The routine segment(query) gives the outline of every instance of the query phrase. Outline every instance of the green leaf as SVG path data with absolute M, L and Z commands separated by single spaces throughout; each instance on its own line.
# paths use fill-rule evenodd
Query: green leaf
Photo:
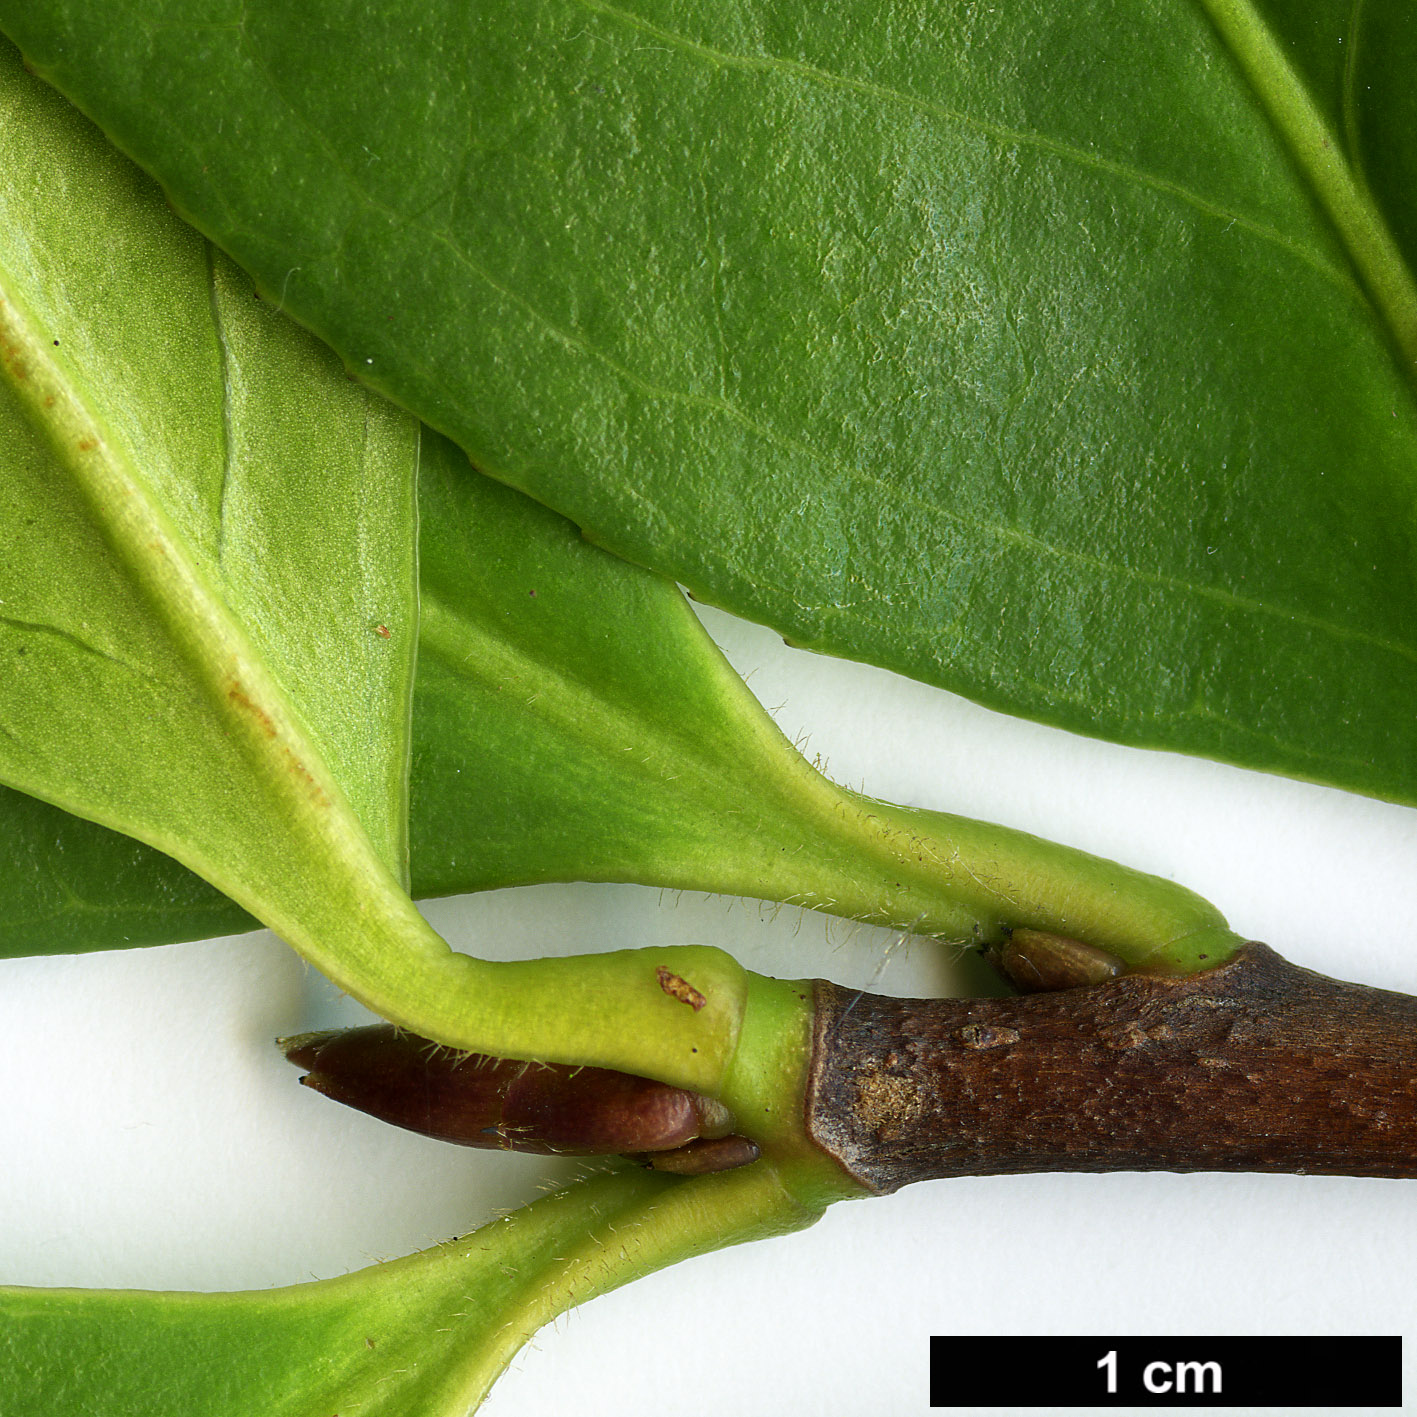
M 474 1051 L 616 1067 L 706 1091 L 724 1083 L 751 995 L 767 1028 L 804 1006 L 789 988 L 751 979 L 721 951 L 697 947 L 498 965 L 455 954 L 427 926 L 400 885 L 410 683 L 416 611 L 414 506 L 417 425 L 343 378 L 328 352 L 255 297 L 245 277 L 166 211 L 156 190 L 9 52 L 0 57 L 0 342 L 4 379 L 0 383 L 0 656 L 0 776 L 7 784 L 130 834 L 175 856 L 273 928 L 335 981 L 397 1023 Z M 690 979 L 708 1004 L 688 1011 L 659 985 L 662 971 Z
M 259 923 L 218 890 L 162 852 L 12 789 L 0 787 L 0 838 L 4 843 L 6 870 L 0 874 L 0 957 L 66 953 L 193 940 L 254 929 Z
M 840 789 L 809 767 L 746 689 L 673 585 L 584 543 L 571 525 L 520 494 L 474 474 L 452 444 L 427 433 L 421 459 L 422 620 L 412 803 L 414 889 L 436 894 L 551 881 L 626 881 L 787 901 L 957 942 L 997 939 L 1005 926 L 1029 925 L 1080 934 L 1129 957 L 1217 958 L 1227 950 L 1220 915 L 1182 889 L 1014 831 L 937 813 L 905 810 Z M 79 887 L 89 910 L 54 923 L 47 939 L 78 937 L 96 946 L 163 939 L 161 918 L 152 918 L 146 940 L 133 939 L 125 892 L 139 890 L 147 869 L 132 861 L 118 888 L 90 873 Z M 108 860 L 95 827 L 71 821 L 64 838 L 84 844 L 98 867 Z M 186 901 L 159 857 L 152 864 L 154 897 Z M 49 885 L 47 858 L 36 846 L 35 890 Z M 109 889 L 117 895 L 105 937 L 97 917 Z M 18 927 L 12 933 L 15 953 L 33 950 Z M 174 907 L 173 929 L 187 917 Z
M 1417 64 L 1417 42 L 1405 6 L 1392 2 L 1370 5 L 1364 0 L 1322 0 L 1317 4 L 1295 5 L 1292 0 L 1202 0 L 1203 6 L 1286 146 L 1299 172 L 1335 228 L 1399 354 L 1399 364 L 1410 380 L 1417 371 L 1417 296 L 1411 269 L 1417 253 L 1417 201 L 1409 177 L 1417 171 L 1417 106 L 1410 81 Z
M 563 512 L 600 542 L 814 648 L 870 659 L 1019 713 L 1130 743 L 1178 748 L 1412 802 L 1417 799 L 1414 596 L 1413 41 L 1405 5 L 1161 0 L 946 8 L 925 25 L 903 0 L 817 10 L 792 0 L 652 7 L 566 0 L 473 10 L 457 4 L 306 5 L 3 0 L 0 19 L 35 64 L 164 181 L 174 201 L 366 377 L 464 446 L 479 466 Z
M 156 202 L 152 188 L 38 83 L 13 70 L 15 144 L 26 143 L 8 210 L 18 246 L 32 253 L 30 284 L 84 312 L 74 331 L 119 324 L 129 341 L 117 374 L 105 367 L 114 351 L 95 343 L 15 415 L 16 440 L 61 436 L 57 400 L 120 396 L 131 455 L 108 458 L 128 490 L 101 503 L 86 551 L 105 588 L 89 594 L 56 521 L 15 516 L 15 591 L 113 601 L 111 639 L 158 621 L 154 653 L 184 658 L 105 714 L 63 677 L 38 690 L 18 680 L 9 779 L 97 819 L 86 825 L 11 795 L 15 871 L 1 887 L 13 950 L 153 942 L 190 927 L 243 925 L 169 862 L 102 835 L 104 820 L 171 852 L 266 920 L 347 987 L 424 1033 L 452 1030 L 465 1046 L 654 1070 L 670 1051 L 706 1087 L 724 1081 L 751 988 L 778 1022 L 805 1002 L 803 992 L 752 984 L 721 954 L 690 950 L 652 965 L 635 957 L 497 970 L 450 958 L 368 852 L 356 815 L 400 836 L 412 611 L 410 485 L 420 462 L 422 695 L 415 808 L 420 890 L 448 891 L 563 879 L 621 880 L 786 900 L 937 937 L 978 942 L 1019 924 L 1078 934 L 1131 958 L 1214 961 L 1234 944 L 1215 910 L 1180 888 L 1000 827 L 873 802 L 828 783 L 792 748 L 719 653 L 673 584 L 587 545 L 564 519 L 473 471 L 455 446 L 425 429 L 420 453 L 401 417 L 337 376 L 327 355 L 265 305 Z M 169 502 L 191 519 L 207 482 L 209 523 L 174 529 L 158 559 L 152 541 L 127 535 L 127 578 L 108 554 L 124 509 L 139 505 L 159 524 Z M 685 1042 L 657 971 L 686 969 L 715 1005 Z M 10 473 L 18 498 L 69 482 L 61 447 Z M 114 281 L 112 249 L 95 258 L 84 245 L 96 203 L 129 244 Z M 403 432 L 402 457 L 370 472 L 366 442 L 384 422 Z M 639 1036 L 595 1002 L 628 985 L 648 1026 Z M 259 729 L 248 762 L 257 791 L 232 793 L 244 767 L 225 756 L 254 713 Z M 131 584 L 189 558 L 189 580 L 134 599 Z M 133 309 L 155 307 L 149 272 L 167 260 L 162 326 L 148 330 Z M 282 718 L 315 731 L 296 755 L 275 731 Z M 194 715 L 154 736 L 155 703 Z M 239 652 L 251 668 L 239 689 L 222 661 Z M 263 340 L 258 357 L 234 336 L 253 321 Z M 91 203 L 54 204 L 49 188 L 69 186 Z M 214 338 L 215 361 L 190 358 L 203 333 Z M 13 387 L 25 394 L 35 379 L 21 358 Z M 346 811 L 333 780 L 348 776 L 354 799 Z M 357 454 L 341 465 L 330 450 L 341 439 Z M 56 348 L 25 326 L 30 351 Z M 143 482 L 153 458 L 167 482 Z M 189 409 L 208 399 L 206 428 Z
M 41 1417 L 168 1417 L 185 1412 L 210 1417 L 322 1417 L 355 1410 L 367 1417 L 466 1417 L 529 1336 L 566 1308 L 694 1253 L 803 1227 L 818 1218 L 788 1196 L 768 1166 L 686 1182 L 632 1169 L 598 1175 L 431 1250 L 334 1279 L 274 1290 L 214 1294 L 0 1288 L 0 1409 Z M 619 1262 L 606 1263 L 611 1244 Z
M 857 919 L 954 940 L 994 940 L 1005 927 L 1029 924 L 1078 934 L 1134 959 L 1166 952 L 1175 962 L 1228 950 L 1221 916 L 1184 889 L 1013 830 L 934 812 L 903 809 L 841 789 L 812 768 L 775 726 L 670 583 L 586 545 L 569 523 L 483 477 L 469 476 L 465 461 L 445 440 L 425 439 L 421 489 L 422 616 L 412 832 L 420 881 L 436 893 L 556 880 L 626 881 L 793 902 Z
M 11 52 L 3 70 L 0 309 L 6 379 L 0 390 L 5 436 L 0 708 L 2 770 L 10 783 L 172 851 L 238 898 L 265 900 L 276 915 L 304 885 L 289 849 L 302 832 L 336 840 L 328 849 L 404 872 L 406 761 L 416 612 L 412 507 L 417 425 L 342 379 L 325 351 L 256 299 L 248 281 L 198 237 L 173 222 L 154 187 L 109 151 L 62 100 L 21 72 Z

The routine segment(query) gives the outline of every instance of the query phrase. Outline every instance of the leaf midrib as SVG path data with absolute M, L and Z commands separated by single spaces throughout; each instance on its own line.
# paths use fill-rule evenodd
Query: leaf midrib
M 1284 55 L 1275 36 L 1250 0 L 1198 0 L 1224 45 L 1243 74 L 1314 197 L 1331 222 L 1367 290 L 1371 304 L 1400 353 L 1402 371 L 1410 387 L 1417 391 L 1417 284 L 1362 176 L 1353 169 L 1340 136 L 1329 129 L 1305 84 Z M 1345 69 L 1345 108 L 1350 107 L 1350 75 Z M 1355 5 L 1354 22 L 1362 7 Z
M 496 278 L 451 234 L 428 229 L 428 236 L 474 277 L 570 351 L 592 359 L 650 399 L 674 403 L 725 418 L 787 453 L 829 467 L 841 477 L 879 486 L 925 513 L 1037 554 L 1256 615 L 1298 625 L 1340 641 L 1365 644 L 1401 659 L 1417 661 L 1417 648 L 1330 619 L 1237 594 L 1231 590 L 1126 565 L 1059 545 L 1020 528 L 968 515 L 918 496 L 863 468 L 843 462 L 719 396 L 660 385 L 614 358 L 579 332 L 562 328 L 524 295 Z M 1347 273 L 1277 230 L 1157 176 L 1034 132 L 991 122 L 919 96 L 774 55 L 739 55 L 700 43 L 601 0 L 571 0 L 581 8 L 654 37 L 714 64 L 765 72 L 787 72 L 803 80 L 910 107 L 1001 141 L 1013 142 L 1162 191 L 1279 247 L 1306 263 L 1367 308 L 1374 304 Z M 318 136 L 352 190 L 368 208 L 404 224 L 408 219 L 374 196 L 360 176 L 343 164 L 325 138 L 261 65 L 266 86 L 301 127 Z M 643 503 L 646 515 L 669 523 L 661 506 L 631 479 L 618 483 L 621 493 Z M 523 485 L 513 469 L 492 464 L 484 457 L 476 461 L 482 471 L 514 486 Z M 794 600 L 796 588 L 770 582 L 758 571 L 752 579 Z M 1412 289 L 1412 360 L 1417 361 L 1417 289 Z M 853 622 L 879 628 L 886 623 L 853 609 Z M 743 580 L 746 574 L 729 557 L 717 557 L 724 569 Z M 1202 5 L 1224 7 L 1236 0 L 1199 0 Z M 1411 280 L 1393 246 L 1398 269 L 1411 289 Z M 695 585 L 696 592 L 713 601 L 709 588 Z M 1417 376 L 1416 362 L 1408 370 L 1409 380 Z M 1377 309 L 1391 329 L 1386 309 Z M 831 608 L 803 606 L 808 611 Z
M 761 807 L 764 782 L 760 757 L 725 764 L 723 758 L 704 752 L 705 737 L 685 720 L 679 733 L 611 700 L 590 681 L 574 673 L 564 661 L 532 653 L 470 616 L 451 607 L 425 584 L 420 593 L 420 654 L 431 654 L 459 677 L 474 680 L 494 690 L 510 687 L 530 695 L 526 705 L 561 731 L 608 761 L 620 761 L 632 749 L 635 764 L 653 763 L 663 781 L 681 784 L 675 791 L 696 792 L 711 804 L 721 800 L 725 777 L 736 768 L 745 767 L 748 787 Z
M 1357 61 L 1360 45 L 1359 39 L 1366 0 L 1352 0 L 1345 37 L 1347 41 L 1342 76 L 1342 117 L 1345 147 L 1358 178 L 1366 188 L 1367 183 L 1360 152 L 1356 95 Z
M 296 811 L 327 810 L 343 796 L 264 669 L 246 634 L 208 584 L 180 532 L 88 401 L 75 376 L 52 355 L 51 340 L 17 291 L 13 274 L 0 264 L 0 339 L 4 345 L 4 375 L 59 465 L 78 488 L 102 532 L 140 587 L 194 674 L 206 687 L 209 704 L 239 738 L 274 738 L 308 774 L 303 789 L 285 786 L 298 775 L 274 772 L 269 781 L 306 797 Z M 56 799 L 54 804 L 132 835 L 131 824 L 96 816 L 89 803 Z M 239 710 L 242 705 L 259 708 L 269 732 Z M 183 860 L 208 875 L 219 863 L 197 864 L 190 850 Z M 174 844 L 154 837 L 149 844 L 168 851 Z M 50 632 L 74 639 L 57 626 Z
M 1417 661 L 1414 647 L 1328 619 L 1240 595 L 1228 589 L 1142 569 L 1062 546 L 1020 528 L 970 515 L 919 496 L 863 468 L 843 462 L 746 411 L 727 398 L 659 385 L 627 366 L 576 331 L 563 329 L 524 295 L 499 281 L 449 234 L 430 230 L 429 236 L 497 296 L 521 309 L 527 318 L 569 350 L 590 358 L 647 397 L 720 415 L 785 452 L 831 468 L 838 476 L 879 486 L 928 515 L 952 522 L 966 531 L 996 538 L 1026 551 L 1238 610 L 1299 625 L 1337 640 L 1365 644 L 1399 658 Z M 573 0 L 582 7 L 670 42 L 711 62 L 769 71 L 781 69 L 812 81 L 911 106 L 1000 139 L 1025 143 L 1056 155 L 1164 190 L 1220 219 L 1236 223 L 1261 238 L 1276 242 L 1368 305 L 1348 275 L 1276 231 L 1162 179 L 1033 133 L 989 123 L 917 96 L 774 56 L 740 56 L 702 45 L 599 0 Z M 361 180 L 341 164 L 348 184 L 371 209 L 397 215 L 372 195 Z M 644 504 L 648 514 L 664 518 L 663 508 L 629 478 L 620 484 L 621 491 Z M 479 460 L 480 469 L 515 486 L 520 482 L 513 471 Z M 294 119 L 304 124 L 303 117 L 266 74 L 268 87 L 281 98 Z M 768 582 L 759 572 L 755 579 L 782 595 L 795 596 L 794 587 Z M 880 627 L 885 623 L 854 610 L 856 623 Z M 742 579 L 746 573 L 725 556 L 718 557 L 726 569 Z

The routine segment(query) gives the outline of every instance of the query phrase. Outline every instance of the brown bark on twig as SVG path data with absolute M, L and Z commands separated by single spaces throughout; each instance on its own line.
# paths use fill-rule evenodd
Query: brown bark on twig
M 1333 980 L 1293 965 L 1262 944 L 1249 944 L 1222 967 L 1183 977 L 1134 974 L 1088 985 L 1005 999 L 897 1000 L 817 984 L 815 1052 L 806 1105 L 807 1127 L 814 1140 L 867 1188 L 885 1194 L 913 1181 L 951 1176 L 1049 1171 L 1194 1170 L 1311 1172 L 1393 1177 L 1417 1176 L 1417 998 Z

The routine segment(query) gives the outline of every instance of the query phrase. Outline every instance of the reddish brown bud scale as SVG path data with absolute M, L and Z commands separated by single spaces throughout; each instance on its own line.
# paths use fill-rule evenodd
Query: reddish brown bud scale
M 475 1147 L 547 1154 L 588 1155 L 676 1152 L 704 1139 L 724 1138 L 732 1128 L 728 1110 L 713 1099 L 651 1080 L 606 1069 L 533 1063 L 455 1052 L 385 1024 L 304 1036 L 279 1041 L 289 1060 L 310 1070 L 301 1082 L 326 1096 L 398 1126 L 442 1140 Z

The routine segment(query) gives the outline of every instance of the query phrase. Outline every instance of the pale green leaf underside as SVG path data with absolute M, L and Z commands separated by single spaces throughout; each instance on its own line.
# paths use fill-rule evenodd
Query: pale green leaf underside
M 239 895 L 261 891 L 262 837 L 272 837 L 291 788 L 309 801 L 340 791 L 370 846 L 395 873 L 406 871 L 406 780 L 416 613 L 412 507 L 417 425 L 343 379 L 326 351 L 267 308 L 232 265 L 172 219 L 155 188 L 91 137 L 87 123 L 6 57 L 3 75 L 0 292 L 5 320 L 3 586 L 0 590 L 0 720 L 4 775 L 13 783 L 174 850 Z M 262 701 L 270 680 L 281 684 L 276 705 Z M 324 764 L 309 761 L 313 737 Z
M 291 710 L 319 740 L 323 757 L 381 857 L 399 873 L 405 869 L 407 727 L 416 619 L 413 601 L 412 484 L 418 430 L 381 400 L 348 385 L 323 349 L 266 308 L 243 277 L 203 241 L 174 223 L 152 185 L 94 144 L 70 110 L 17 69 L 6 60 L 0 195 L 4 291 L 46 348 L 55 381 L 75 394 L 113 456 L 140 470 L 144 493 L 163 509 L 213 598 L 223 601 L 289 697 Z M 119 722 L 123 700 L 171 692 L 189 671 L 174 662 L 157 666 L 163 650 L 130 642 L 153 617 L 122 598 L 123 549 L 82 549 L 93 513 L 59 487 L 54 446 L 6 393 L 7 456 L 27 464 L 26 490 L 8 477 L 2 653 L 11 703 L 4 722 L 20 738 L 22 703 L 33 698 L 40 716 L 51 711 L 35 683 L 74 676 L 114 701 L 104 718 Z M 162 835 L 161 810 L 144 809 L 144 835 Z M 84 442 L 79 424 L 60 428 L 57 414 L 52 439 Z M 63 800 L 66 785 L 36 768 L 50 796 Z M 14 353 L 20 389 L 34 350 Z M 165 730 L 174 737 L 196 729 L 187 723 Z
M 505 7 L 381 4 L 350 25 L 341 6 L 102 4 L 0 3 L 0 19 L 40 67 L 164 181 L 176 202 L 369 378 L 454 438 L 488 471 L 560 510 L 601 542 L 809 645 L 878 661 L 1009 709 L 1126 741 L 1185 749 L 1407 800 L 1417 799 L 1414 483 L 1417 417 L 1402 351 L 1411 303 L 1413 44 L 1403 5 L 1175 0 L 937 7 L 925 22 L 909 0 L 816 8 L 791 0 L 645 6 L 564 0 Z
M 816 1216 L 791 1200 L 764 1166 L 753 1171 L 686 1183 L 635 1170 L 593 1177 L 438 1248 L 336 1279 L 275 1290 L 217 1294 L 0 1289 L 0 1410 L 36 1417 L 326 1417 L 337 1413 L 379 1417 L 465 1417 L 534 1330 L 574 1304 L 695 1253 L 808 1225 Z
M 998 827 L 865 801 L 828 783 L 789 745 L 712 644 L 672 584 L 585 544 L 565 520 L 479 475 L 448 441 L 428 432 L 419 451 L 407 422 L 355 386 L 157 201 L 154 190 L 41 85 L 14 69 L 12 143 L 28 157 L 7 210 L 25 260 L 7 290 L 36 293 L 39 314 L 15 304 L 9 477 L 14 665 L 4 762 L 11 783 L 162 847 L 261 916 L 344 984 L 424 1033 L 452 1027 L 466 1047 L 600 1062 L 664 1058 L 663 1029 L 678 1067 L 717 1082 L 731 1055 L 744 983 L 736 966 L 706 951 L 681 954 L 711 1007 L 692 1019 L 658 987 L 653 965 L 634 960 L 493 968 L 449 959 L 378 865 L 335 783 L 352 757 L 357 801 L 373 781 L 393 783 L 388 835 L 400 833 L 411 597 L 413 461 L 421 460 L 423 666 L 416 803 L 420 889 L 441 891 L 566 878 L 624 880 L 785 900 L 955 940 L 995 939 L 1010 924 L 1064 930 L 1134 958 L 1185 945 L 1207 963 L 1223 938 L 1217 913 L 1181 889 Z M 11 949 L 64 948 L 43 917 L 71 923 L 80 944 L 151 943 L 176 930 L 242 926 L 165 864 L 11 796 L 7 838 L 14 867 L 0 888 Z M 606 1005 L 626 980 L 649 1027 L 637 1032 Z M 99 249 L 84 239 L 99 207 L 113 237 Z M 393 435 L 403 460 L 368 455 Z M 321 755 L 317 730 L 327 722 L 332 751 Z
M 456 1045 L 506 1055 L 604 1064 L 709 1089 L 719 1085 L 732 1058 L 748 986 L 743 970 L 720 952 L 700 947 L 496 966 L 451 953 L 420 917 L 395 875 L 394 840 L 401 841 L 416 597 L 414 494 L 417 425 L 347 382 L 324 350 L 255 297 L 242 278 L 164 208 L 158 195 L 78 114 L 26 73 L 10 50 L 4 59 L 6 236 L 0 267 L 0 423 L 0 648 L 12 669 L 0 679 L 0 779 L 168 851 L 262 919 L 338 983 L 393 1020 Z M 658 986 L 658 966 L 690 979 L 710 1003 L 690 1012 Z

